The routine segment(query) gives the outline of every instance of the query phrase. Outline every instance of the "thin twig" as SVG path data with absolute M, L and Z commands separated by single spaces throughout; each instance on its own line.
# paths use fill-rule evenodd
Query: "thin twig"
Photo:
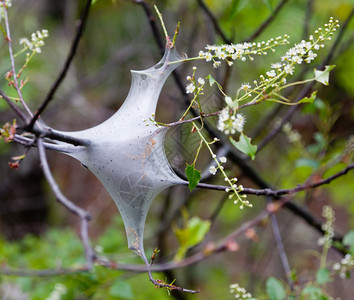
M 84 248 L 87 262 L 87 268 L 90 269 L 92 268 L 95 255 L 90 242 L 88 235 L 88 222 L 91 218 L 89 214 L 84 210 L 73 203 L 63 195 L 52 174 L 49 167 L 46 156 L 45 151 L 43 139 L 42 137 L 37 138 L 37 143 L 39 154 L 39 156 L 44 175 L 56 197 L 57 201 L 63 205 L 67 209 L 71 212 L 76 215 L 80 218 L 81 225 L 80 230 L 80 234 Z
M 69 52 L 66 60 L 61 71 L 60 72 L 57 78 L 50 89 L 46 97 L 27 126 L 28 130 L 33 128 L 34 124 L 53 98 L 55 93 L 63 81 L 67 73 L 72 61 L 76 54 L 77 49 L 81 38 L 83 34 L 87 21 L 92 0 L 87 0 L 87 1 L 77 25 L 75 37 L 74 38 Z
M 29 118 L 11 101 L 12 100 L 8 98 L 0 88 L 0 94 L 3 99 L 7 102 L 10 107 L 25 123 L 28 122 Z
M 8 43 L 8 45 L 10 57 L 12 69 L 12 74 L 13 78 L 14 86 L 20 99 L 21 104 L 22 104 L 29 115 L 31 118 L 33 115 L 31 111 L 25 102 L 23 98 L 21 90 L 19 87 L 17 79 L 17 74 L 16 70 L 15 63 L 12 46 L 12 42 L 8 17 L 7 9 L 6 6 L 5 1 L 2 2 L 3 6 L 4 16 L 5 21 L 6 35 L 6 40 Z

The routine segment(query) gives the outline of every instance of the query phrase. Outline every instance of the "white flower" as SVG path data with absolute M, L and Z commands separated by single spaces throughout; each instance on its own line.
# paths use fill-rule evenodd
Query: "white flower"
M 241 85 L 241 89 L 246 91 L 247 90 L 251 88 L 251 87 L 248 83 L 244 83 Z
M 220 61 L 216 61 L 213 63 L 213 67 L 216 68 L 220 67 L 221 63 Z
M 234 123 L 233 121 L 233 126 L 236 131 L 241 132 L 243 131 L 243 129 L 245 122 L 245 117 L 241 114 L 237 114 Z
M 44 29 L 41 31 L 36 31 L 36 32 L 31 34 L 31 41 L 28 40 L 30 39 L 25 38 L 21 38 L 19 43 L 24 45 L 25 49 L 27 48 L 32 51 L 39 53 L 41 53 L 41 47 L 44 46 L 45 43 L 44 43 L 43 39 L 49 37 L 48 30 Z
M 273 70 L 266 72 L 267 76 L 271 78 L 272 78 L 276 76 L 276 72 Z
M 209 172 L 213 175 L 215 175 L 217 171 L 217 167 L 216 169 L 215 166 L 210 166 L 209 168 Z
M 278 63 L 271 64 L 271 68 L 276 69 L 280 69 L 282 66 L 282 64 L 278 62 Z
M 296 63 L 301 64 L 303 60 L 301 57 L 302 56 L 294 56 L 292 59 L 292 61 Z
M 284 69 L 285 73 L 293 75 L 293 73 L 294 67 L 292 65 L 288 64 L 284 66 Z
M 205 53 L 205 57 L 206 61 L 211 61 L 212 57 L 211 53 L 210 52 L 206 52 L 208 53 Z
M 227 158 L 223 156 L 224 157 L 220 157 L 219 159 L 221 163 L 226 163 L 227 159 Z
M 317 55 L 317 54 L 310 50 L 308 53 L 308 58 L 309 60 L 313 60 Z
M 191 83 L 187 85 L 186 88 L 186 93 L 188 94 L 193 93 L 195 89 L 195 85 L 192 83 Z
M 200 85 L 204 85 L 205 83 L 204 79 L 202 78 L 198 78 L 198 82 Z

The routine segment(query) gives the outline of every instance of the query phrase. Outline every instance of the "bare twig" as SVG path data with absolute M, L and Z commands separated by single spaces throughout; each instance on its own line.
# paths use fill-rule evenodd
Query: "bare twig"
M 55 93 L 61 84 L 65 77 L 73 59 L 74 58 L 81 38 L 83 34 L 88 17 L 89 12 L 92 0 L 87 0 L 87 1 L 77 25 L 75 37 L 74 38 L 69 52 L 66 60 L 60 73 L 55 82 L 54 82 L 47 95 L 31 120 L 27 127 L 27 131 L 33 128 L 35 122 L 36 122 L 40 115 L 46 108 L 53 98 Z
M 12 69 L 12 73 L 14 86 L 20 99 L 21 104 L 22 104 L 29 115 L 31 118 L 33 115 L 31 111 L 25 102 L 23 98 L 21 90 L 19 87 L 17 79 L 17 74 L 16 70 L 14 57 L 13 53 L 11 36 L 9 23 L 7 10 L 6 5 L 4 0 L 2 3 L 3 7 L 5 23 L 6 33 L 6 40 L 8 43 L 8 45 L 10 57 Z
M 87 262 L 87 268 L 90 269 L 92 268 L 95 255 L 90 243 L 88 235 L 88 223 L 90 219 L 90 215 L 84 210 L 79 207 L 73 203 L 63 195 L 54 178 L 50 170 L 46 157 L 43 139 L 41 136 L 37 140 L 38 152 L 39 150 L 39 156 L 44 175 L 56 197 L 57 201 L 63 205 L 67 209 L 71 212 L 76 215 L 80 218 L 81 225 L 80 230 L 80 234 L 84 248 Z
M 29 119 L 13 102 L 7 97 L 1 89 L 0 88 L 0 93 L 1 97 L 5 100 L 13 111 L 26 123 Z

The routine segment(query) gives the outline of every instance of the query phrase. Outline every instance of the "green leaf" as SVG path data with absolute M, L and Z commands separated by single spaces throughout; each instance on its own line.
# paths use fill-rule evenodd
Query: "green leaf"
M 250 138 L 242 133 L 241 133 L 239 141 L 237 142 L 231 137 L 229 138 L 231 143 L 235 146 L 238 150 L 247 155 L 253 160 L 255 159 L 255 155 L 257 151 L 257 146 L 251 144 L 251 138 Z
M 347 246 L 349 246 L 349 250 L 351 254 L 354 254 L 354 231 L 352 230 L 346 234 L 343 239 L 343 244 Z
M 315 80 L 325 85 L 329 85 L 329 72 L 336 67 L 334 66 L 336 65 L 328 65 L 330 66 L 325 66 L 325 70 L 323 71 L 314 69 Z
M 209 80 L 209 85 L 212 86 L 216 81 L 212 76 L 210 73 L 209 75 L 205 78 Z
M 241 11 L 247 2 L 247 0 L 233 0 L 230 6 L 229 10 L 231 19 L 235 17 L 238 12 Z
M 285 299 L 286 295 L 286 293 L 283 285 L 280 281 L 273 277 L 269 277 L 266 283 L 266 290 L 267 294 L 271 300 L 281 300 Z
M 330 274 L 328 269 L 324 267 L 318 270 L 316 274 L 316 280 L 319 285 L 325 284 L 330 281 Z
M 184 228 L 180 228 L 174 229 L 177 238 L 180 244 L 180 247 L 177 252 L 175 259 L 179 261 L 183 259 L 186 253 L 189 248 L 194 246 L 202 241 L 210 228 L 211 222 L 208 220 L 203 220 L 198 217 L 190 218 Z
M 186 176 L 190 185 L 188 185 L 190 190 L 191 191 L 196 187 L 199 182 L 201 178 L 201 172 L 193 167 L 195 166 L 194 163 L 191 165 L 187 165 L 185 169 Z
M 313 91 L 310 97 L 305 97 L 301 99 L 298 103 L 313 103 L 316 98 L 317 92 L 318 91 L 314 91 L 314 93 Z
M 317 300 L 322 299 L 323 295 L 322 290 L 319 288 L 315 286 L 309 285 L 310 286 L 306 286 L 301 293 L 301 296 L 309 296 L 305 299 L 312 300 Z
M 239 104 L 237 99 L 233 101 L 230 97 L 225 97 L 225 101 L 229 107 L 236 109 L 238 108 Z
M 109 295 L 115 297 L 116 297 L 119 299 L 133 299 L 134 297 L 133 292 L 131 286 L 125 281 L 123 281 L 120 279 L 114 282 L 109 291 Z

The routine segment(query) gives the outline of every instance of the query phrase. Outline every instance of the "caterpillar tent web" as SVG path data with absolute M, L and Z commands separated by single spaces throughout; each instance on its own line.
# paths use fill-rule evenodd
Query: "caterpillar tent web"
M 186 183 L 175 174 L 166 158 L 163 143 L 168 127 L 146 126 L 145 119 L 149 119 L 156 109 L 159 95 L 166 80 L 173 70 L 179 66 L 181 62 L 171 63 L 182 59 L 175 49 L 167 47 L 162 60 L 151 68 L 141 71 L 132 71 L 132 84 L 128 95 L 122 106 L 114 115 L 104 122 L 92 128 L 74 132 L 64 132 L 54 131 L 73 137 L 83 139 L 89 142 L 84 146 L 61 145 L 60 151 L 77 159 L 91 171 L 99 179 L 115 202 L 123 219 L 127 236 L 129 248 L 147 262 L 143 245 L 143 235 L 146 216 L 153 200 L 159 192 L 172 185 Z

